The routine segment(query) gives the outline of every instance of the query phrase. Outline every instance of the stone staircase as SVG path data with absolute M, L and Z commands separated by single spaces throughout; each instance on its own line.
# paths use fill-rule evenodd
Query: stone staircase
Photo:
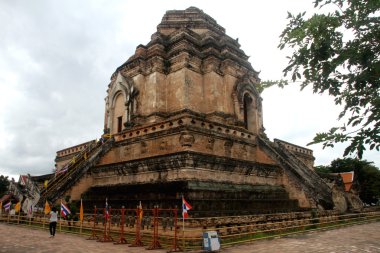
M 307 167 L 307 165 L 295 156 L 292 152 L 287 150 L 285 146 L 280 143 L 274 143 L 267 140 L 263 138 L 259 137 L 258 139 L 261 144 L 268 150 L 270 155 L 281 164 L 284 169 L 284 173 L 297 184 L 307 194 L 308 198 L 312 199 L 316 204 L 321 205 L 325 209 L 333 209 L 334 205 L 332 198 L 332 190 L 322 178 L 314 171 Z
M 41 195 L 40 206 L 47 200 L 51 202 L 54 202 L 60 198 L 62 198 L 67 191 L 73 186 L 85 175 L 87 171 L 97 163 L 102 156 L 110 150 L 114 142 L 114 138 L 109 138 L 102 142 L 100 141 L 82 152 L 74 157 L 74 160 L 70 161 L 64 168 L 65 172 L 57 173 L 48 180 L 48 187 L 41 190 Z

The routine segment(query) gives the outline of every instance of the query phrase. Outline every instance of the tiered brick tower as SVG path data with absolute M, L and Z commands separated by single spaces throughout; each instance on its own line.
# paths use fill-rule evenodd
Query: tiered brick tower
M 279 142 L 273 143 L 268 141 L 264 133 L 261 96 L 256 87 L 260 80 L 237 40 L 230 38 L 215 20 L 197 8 L 191 7 L 185 10 L 167 11 L 148 45 L 138 45 L 135 53 L 112 74 L 107 92 L 105 114 L 105 132 L 111 134 L 115 140 L 112 148 L 67 192 L 76 200 L 82 194 L 94 203 L 104 202 L 106 196 L 115 205 L 135 206 L 139 200 L 147 206 L 158 204 L 164 207 L 180 205 L 179 196 L 183 193 L 194 207 L 193 212 L 200 215 L 231 214 L 301 209 L 319 206 L 330 209 L 333 205 L 330 188 L 309 168 L 313 161 L 312 151 L 307 149 L 301 150 L 303 162 Z

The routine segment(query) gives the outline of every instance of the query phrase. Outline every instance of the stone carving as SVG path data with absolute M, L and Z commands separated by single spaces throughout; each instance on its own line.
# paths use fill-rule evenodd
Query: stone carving
M 128 156 L 130 153 L 130 146 L 124 146 L 122 150 L 123 154 L 124 157 Z
M 143 140 L 140 144 L 140 152 L 141 154 L 145 154 L 147 151 L 147 143 L 144 141 Z
M 231 152 L 233 144 L 233 141 L 232 140 L 228 140 L 226 141 L 225 141 L 224 145 L 225 151 L 225 155 L 227 156 L 231 156 Z
M 133 83 L 133 81 L 129 81 L 131 82 L 128 82 L 129 86 L 126 92 L 126 104 L 125 104 L 127 108 L 127 119 L 126 123 L 129 123 L 131 120 L 131 118 L 134 114 L 136 110 L 137 105 L 136 96 L 138 95 L 138 91 L 134 88 Z
M 332 196 L 335 206 L 335 208 L 334 209 L 339 211 L 339 212 L 343 213 L 347 210 L 348 206 L 345 197 L 345 193 L 343 192 L 336 188 L 338 187 L 333 187 L 332 192 Z
M 164 140 L 160 142 L 159 149 L 162 150 L 166 150 L 167 148 L 167 142 L 168 141 Z
M 240 147 L 240 151 L 242 156 L 245 157 L 247 156 L 248 152 L 246 145 L 242 144 Z
M 184 132 L 182 132 L 180 136 L 179 143 L 180 141 L 181 146 L 191 147 L 195 140 L 194 136 L 188 132 L 186 131 Z
M 362 211 L 363 209 L 363 203 L 359 197 L 351 192 L 346 192 L 345 195 L 350 210 L 357 211 Z
M 213 150 L 214 148 L 215 139 L 210 137 L 209 136 L 208 141 L 206 145 L 206 148 L 210 150 Z

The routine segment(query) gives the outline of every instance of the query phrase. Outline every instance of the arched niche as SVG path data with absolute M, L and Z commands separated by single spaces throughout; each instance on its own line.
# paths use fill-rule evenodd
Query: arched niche
M 115 96 L 113 100 L 113 104 L 112 109 L 113 107 L 113 112 L 111 134 L 120 133 L 123 129 L 123 125 L 126 121 L 125 106 L 125 97 L 123 93 L 122 92 L 118 92 Z
M 263 128 L 262 123 L 262 115 L 261 100 L 262 100 L 253 83 L 246 79 L 236 83 L 233 95 L 235 106 L 235 113 L 238 119 L 247 130 L 253 133 L 259 134 Z
M 245 93 L 243 97 L 243 107 L 244 123 L 244 127 L 250 131 L 252 131 L 252 133 L 254 129 L 251 127 L 256 125 L 254 114 L 255 116 L 254 107 L 254 101 L 250 94 L 249 93 Z
M 133 80 L 127 77 L 125 77 L 119 72 L 116 78 L 110 85 L 106 99 L 105 98 L 106 103 L 105 130 L 109 130 L 111 134 L 115 134 L 120 132 L 124 129 L 126 124 L 131 122 L 132 115 L 135 113 L 137 108 L 136 97 L 138 94 L 137 90 L 134 86 Z

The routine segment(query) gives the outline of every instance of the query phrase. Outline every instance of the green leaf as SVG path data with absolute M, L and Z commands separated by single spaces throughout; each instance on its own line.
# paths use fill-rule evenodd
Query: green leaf
M 323 14 L 315 13 L 307 16 L 305 12 L 294 15 L 288 12 L 288 23 L 281 34 L 279 48 L 282 50 L 286 48 L 290 50 L 287 56 L 289 60 L 283 71 L 284 76 L 290 75 L 292 81 L 302 80 L 301 87 L 302 89 L 311 83 L 314 93 L 326 93 L 334 97 L 335 104 L 345 106 L 337 118 L 343 122 L 343 126 L 337 129 L 333 128 L 325 135 L 319 134 L 308 144 L 322 143 L 324 147 L 332 147 L 334 143 L 349 141 L 343 155 L 355 154 L 361 157 L 367 148 L 379 150 L 380 142 L 379 134 L 380 124 L 380 45 L 379 41 L 380 27 L 380 0 L 356 1 L 330 0 L 314 0 L 315 8 L 326 7 L 325 10 L 331 9 L 330 14 L 324 10 Z M 345 125 L 356 128 L 352 130 Z

